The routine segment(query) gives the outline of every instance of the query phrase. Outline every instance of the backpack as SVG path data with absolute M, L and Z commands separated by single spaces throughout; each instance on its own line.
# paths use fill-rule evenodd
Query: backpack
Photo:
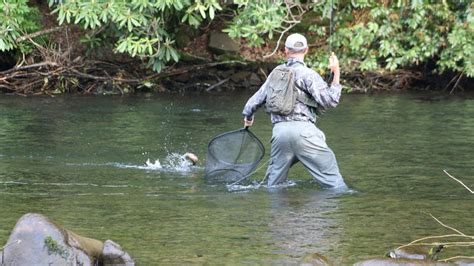
M 284 65 L 279 65 L 270 74 L 268 78 L 266 101 L 267 112 L 285 116 L 291 114 L 294 108 L 297 100 L 311 107 L 317 108 L 317 103 L 305 92 L 298 89 L 294 78 L 295 74 L 294 73 L 295 69 Z
M 273 113 L 279 115 L 289 115 L 293 111 L 298 93 L 294 78 L 294 72 L 292 68 L 284 65 L 280 65 L 273 70 L 270 74 L 268 78 L 267 88 L 266 107 L 268 112 Z

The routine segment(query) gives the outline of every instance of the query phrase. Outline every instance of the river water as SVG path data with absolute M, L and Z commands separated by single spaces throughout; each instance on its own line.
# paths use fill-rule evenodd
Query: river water
M 473 196 L 466 189 L 443 173 L 444 169 L 474 188 L 474 96 L 456 97 L 422 94 L 344 95 L 339 106 L 322 117 L 318 125 L 326 134 L 328 144 L 335 152 L 342 173 L 350 189 L 342 192 L 321 189 L 300 164 L 290 170 L 291 185 L 276 189 L 261 187 L 257 189 L 231 190 L 222 185 L 209 184 L 203 181 L 204 163 L 207 145 L 213 136 L 242 127 L 240 112 L 249 94 L 226 95 L 146 95 L 123 97 L 19 97 L 0 95 L 0 246 L 7 241 L 10 231 L 21 216 L 29 212 L 41 213 L 79 234 L 101 240 L 112 239 L 128 251 L 139 265 L 192 264 L 295 264 L 308 254 L 321 253 L 337 265 L 348 265 L 360 260 L 384 255 L 386 251 L 421 237 L 452 233 L 431 218 L 430 213 L 446 224 L 474 236 Z M 263 178 L 268 157 L 271 125 L 265 112 L 259 111 L 252 130 L 264 143 L 268 151 L 253 179 L 259 180 Z M 202 161 L 198 166 L 188 166 L 179 156 L 188 151 L 196 153 Z M 472 253 L 472 250 L 448 249 L 444 256 Z

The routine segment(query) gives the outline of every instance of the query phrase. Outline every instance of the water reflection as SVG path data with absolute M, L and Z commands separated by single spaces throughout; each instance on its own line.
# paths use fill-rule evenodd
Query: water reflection
M 343 229 L 332 214 L 339 208 L 339 197 L 345 193 L 344 191 L 323 190 L 305 191 L 299 190 L 273 189 L 269 194 L 269 199 L 270 205 L 268 210 L 269 218 L 268 232 L 273 240 L 275 246 L 274 249 L 275 254 L 286 255 L 293 260 L 297 260 L 309 254 L 317 253 L 322 254 L 327 256 L 340 245 L 341 238 L 344 234 Z

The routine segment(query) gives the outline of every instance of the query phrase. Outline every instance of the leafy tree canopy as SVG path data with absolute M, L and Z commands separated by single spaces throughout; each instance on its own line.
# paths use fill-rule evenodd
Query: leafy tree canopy
M 249 46 L 260 46 L 269 40 L 280 44 L 288 32 L 300 32 L 308 37 L 311 49 L 308 57 L 310 65 L 319 70 L 325 70 L 329 49 L 339 55 L 345 71 L 388 71 L 422 65 L 433 65 L 432 69 L 439 73 L 451 70 L 474 78 L 474 3 L 470 0 L 355 0 L 284 1 L 280 0 L 264 1 L 236 0 L 232 1 L 204 0 L 127 0 L 49 0 L 49 5 L 58 18 L 58 24 L 75 23 L 88 31 L 83 40 L 93 48 L 113 42 L 115 52 L 128 54 L 133 57 L 141 57 L 154 71 L 161 71 L 168 62 L 178 62 L 179 54 L 174 43 L 176 28 L 182 23 L 198 28 L 204 23 L 211 23 L 217 19 L 227 21 L 224 29 L 231 37 L 246 39 Z M 16 40 L 24 34 L 38 30 L 38 20 L 37 11 L 28 5 L 26 0 L 4 0 L 0 4 L 0 51 L 10 50 L 19 46 Z M 333 31 L 329 28 L 332 20 Z

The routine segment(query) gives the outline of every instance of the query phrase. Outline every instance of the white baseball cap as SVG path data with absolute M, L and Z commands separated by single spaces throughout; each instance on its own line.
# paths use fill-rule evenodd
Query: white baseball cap
M 288 36 L 285 43 L 285 47 L 291 50 L 296 51 L 301 51 L 307 48 L 307 42 L 306 38 L 302 35 L 297 33 L 295 33 Z

